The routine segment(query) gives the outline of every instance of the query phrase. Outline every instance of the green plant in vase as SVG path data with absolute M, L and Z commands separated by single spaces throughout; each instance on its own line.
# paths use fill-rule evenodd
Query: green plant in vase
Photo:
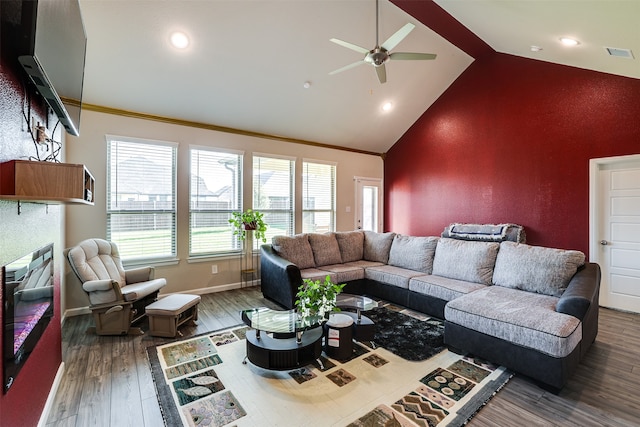
M 329 275 L 327 275 L 323 283 L 319 280 L 314 281 L 309 279 L 304 279 L 298 290 L 296 297 L 298 298 L 295 303 L 297 312 L 303 320 L 312 316 L 316 315 L 322 318 L 326 317 L 333 311 L 340 311 L 336 306 L 336 300 L 337 296 L 347 284 L 336 284 L 332 283 Z
M 243 241 L 246 239 L 246 231 L 254 231 L 254 235 L 255 239 L 266 243 L 266 237 L 267 225 L 264 221 L 264 216 L 261 212 L 250 209 L 243 212 L 232 212 L 232 218 L 228 220 L 233 226 L 233 235 L 238 235 L 239 239 Z

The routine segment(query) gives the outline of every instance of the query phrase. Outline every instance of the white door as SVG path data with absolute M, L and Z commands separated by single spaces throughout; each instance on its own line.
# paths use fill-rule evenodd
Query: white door
M 640 313 L 640 156 L 626 156 L 617 158 L 592 160 L 591 175 L 591 225 L 590 248 L 591 261 L 599 263 L 602 270 L 600 301 L 601 306 Z
M 359 230 L 365 230 L 378 232 L 382 230 L 382 180 L 371 178 L 355 177 L 356 197 L 356 207 L 355 228 Z

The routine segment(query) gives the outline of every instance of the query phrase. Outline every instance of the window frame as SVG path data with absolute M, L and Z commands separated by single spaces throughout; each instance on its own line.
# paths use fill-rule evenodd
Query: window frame
M 123 264 L 131 265 L 148 264 L 159 264 L 177 261 L 177 217 L 178 213 L 177 192 L 178 142 L 174 142 L 114 135 L 105 135 L 107 146 L 106 177 L 106 239 L 115 242 L 118 246 Z M 165 209 L 113 209 L 111 205 L 112 197 L 118 195 L 118 190 L 112 191 L 112 169 L 113 145 L 119 142 L 129 144 L 137 144 L 148 147 L 162 147 L 171 149 L 171 209 Z M 113 238 L 113 233 L 112 219 L 122 215 L 147 215 L 151 213 L 167 214 L 171 215 L 170 226 L 170 248 L 169 252 L 157 255 L 145 254 L 138 256 L 125 256 L 127 245 Z M 119 179 L 116 174 L 116 181 Z
M 296 168 L 297 158 L 295 157 L 257 152 L 252 153 L 252 184 L 251 205 L 253 209 L 265 214 L 265 222 L 270 225 L 269 216 L 276 214 L 285 214 L 289 216 L 290 220 L 289 229 L 284 234 L 289 236 L 295 234 L 296 230 Z M 255 162 L 257 158 L 261 158 L 288 161 L 289 163 L 289 182 L 290 186 L 288 195 L 289 201 L 289 209 L 269 209 L 263 208 L 256 203 L 256 198 L 258 198 L 256 186 L 256 173 Z M 268 227 L 266 235 L 268 242 L 272 236 L 282 234 L 274 231 L 272 227 Z
M 329 229 L 324 232 L 336 232 L 337 202 L 337 162 L 328 161 L 306 158 L 302 158 L 301 180 L 302 184 L 301 201 L 302 225 L 301 232 L 317 232 L 319 231 L 305 229 L 305 215 L 308 213 L 329 213 L 330 219 Z M 306 201 L 308 198 L 308 191 L 309 187 L 305 178 L 306 174 L 306 164 L 323 165 L 331 167 L 331 182 L 332 186 L 331 191 L 331 207 L 328 209 L 306 209 Z
M 195 212 L 200 213 L 223 213 L 227 212 L 230 220 L 233 211 L 243 211 L 243 198 L 244 193 L 243 188 L 244 162 L 245 152 L 240 150 L 236 150 L 224 148 L 198 145 L 189 145 L 189 168 L 188 177 L 189 183 L 188 206 L 188 216 L 189 220 L 188 224 L 188 247 L 189 259 L 192 260 L 230 255 L 236 255 L 242 251 L 242 244 L 238 236 L 235 236 L 235 241 L 232 245 L 232 249 L 218 250 L 214 250 L 206 252 L 192 252 L 193 220 L 192 214 Z M 192 159 L 192 155 L 195 150 L 206 152 L 231 154 L 238 156 L 238 170 L 235 175 L 236 183 L 236 199 L 230 209 L 194 209 L 192 202 L 192 188 L 193 182 Z M 233 233 L 233 226 L 228 222 L 229 234 Z

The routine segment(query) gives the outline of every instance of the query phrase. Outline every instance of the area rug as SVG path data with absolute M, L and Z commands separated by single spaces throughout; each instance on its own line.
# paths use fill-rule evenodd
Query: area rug
M 148 348 L 148 356 L 165 425 L 170 426 L 372 426 L 422 426 L 455 427 L 464 425 L 512 376 L 509 371 L 473 357 L 460 355 L 437 346 L 427 358 L 410 361 L 385 348 L 376 335 L 375 345 L 369 346 L 354 342 L 354 353 L 348 361 L 341 362 L 322 356 L 322 367 L 316 363 L 288 371 L 270 371 L 242 362 L 246 354 L 245 325 Z M 375 318 L 390 324 L 404 325 L 405 341 L 414 336 L 424 336 L 440 328 L 442 322 L 411 311 L 400 312 L 390 305 Z M 402 346 L 390 339 L 387 343 L 400 353 Z M 406 354 L 415 358 L 417 353 L 415 349 Z M 424 333 L 416 334 L 414 330 L 422 328 Z
M 375 344 L 407 360 L 414 361 L 419 361 L 427 359 L 445 349 L 444 338 L 444 324 L 441 320 L 427 317 L 426 315 L 389 304 L 363 313 L 375 323 Z

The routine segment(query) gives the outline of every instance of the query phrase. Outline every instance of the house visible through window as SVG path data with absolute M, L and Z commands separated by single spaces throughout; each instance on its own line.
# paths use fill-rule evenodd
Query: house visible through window
M 113 241 L 117 244 L 123 260 L 171 259 L 176 257 L 176 161 L 177 143 L 151 141 L 107 135 L 107 239 Z
M 303 161 L 302 183 L 303 187 L 303 217 L 302 232 L 317 232 L 321 233 L 331 231 L 335 231 L 335 214 L 336 168 L 335 164 L 323 163 L 308 161 Z
M 294 231 L 294 182 L 295 162 L 292 158 L 275 157 L 253 154 L 253 209 L 263 212 L 265 221 L 268 225 L 266 236 L 268 242 L 274 235 L 293 235 Z
M 200 256 L 217 254 L 236 251 L 240 249 L 239 238 L 233 235 L 233 230 L 229 220 L 233 211 L 242 211 L 242 153 L 200 147 L 190 149 L 190 218 L 189 251 L 190 256 Z

